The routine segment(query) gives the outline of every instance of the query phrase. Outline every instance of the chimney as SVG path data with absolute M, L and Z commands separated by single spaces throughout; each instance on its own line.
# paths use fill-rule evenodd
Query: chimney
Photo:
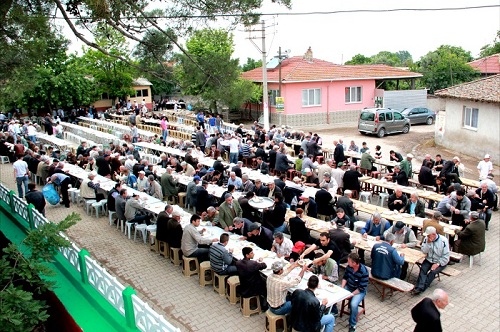
M 313 55 L 311 47 L 310 46 L 304 55 L 303 59 L 309 62 L 312 62 L 313 60 Z

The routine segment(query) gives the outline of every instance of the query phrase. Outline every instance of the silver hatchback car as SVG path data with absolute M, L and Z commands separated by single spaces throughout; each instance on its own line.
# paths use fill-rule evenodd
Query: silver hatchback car
M 409 132 L 411 127 L 410 120 L 398 111 L 388 108 L 364 108 L 361 112 L 358 122 L 358 130 L 363 134 L 374 134 L 379 137 L 383 137 L 388 134 L 401 132 L 405 134 Z

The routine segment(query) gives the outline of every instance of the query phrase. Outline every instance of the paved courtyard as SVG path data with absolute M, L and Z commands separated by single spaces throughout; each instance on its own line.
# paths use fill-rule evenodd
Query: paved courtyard
M 69 230 L 69 235 L 75 243 L 84 248 L 106 268 L 126 285 L 132 286 L 141 298 L 145 300 L 169 321 L 183 331 L 264 331 L 264 314 L 244 318 L 240 313 L 237 305 L 230 305 L 228 301 L 214 292 L 212 287 L 200 288 L 197 276 L 187 278 L 182 275 L 180 267 L 173 266 L 170 261 L 153 252 L 140 239 L 136 242 L 128 239 L 115 227 L 111 227 L 108 222 L 108 217 L 87 216 L 83 208 L 72 204 L 70 208 L 47 206 L 46 214 L 49 219 L 56 222 L 63 219 L 69 212 L 79 212 L 83 219 Z M 489 231 L 486 236 L 487 247 L 482 256 L 481 266 L 476 263 L 470 270 L 468 257 L 452 267 L 460 271 L 459 275 L 452 277 L 442 276 L 440 282 L 436 280 L 430 290 L 417 297 L 399 293 L 381 302 L 375 289 L 370 285 L 366 299 L 367 312 L 358 323 L 358 331 L 412 331 L 414 326 L 409 310 L 425 296 L 429 295 L 434 288 L 439 287 L 448 292 L 451 303 L 442 314 L 443 327 L 445 331 L 499 331 L 499 292 L 499 212 L 494 212 Z M 16 191 L 11 164 L 0 165 L 0 182 Z M 348 331 L 348 317 L 337 318 L 335 331 Z M 414 268 L 412 275 L 412 283 L 417 279 L 418 268 Z M 361 219 L 366 217 L 360 213 Z

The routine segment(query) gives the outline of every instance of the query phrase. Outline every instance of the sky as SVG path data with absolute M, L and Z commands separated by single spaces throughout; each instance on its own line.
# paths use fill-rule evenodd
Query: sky
M 302 15 L 285 15 L 263 16 L 266 27 L 266 49 L 268 57 L 277 56 L 279 45 L 283 50 L 290 50 L 290 56 L 302 56 L 310 46 L 315 58 L 341 64 L 349 60 L 356 54 L 371 56 L 381 51 L 396 52 L 402 50 L 409 51 L 415 62 L 422 56 L 444 44 L 461 47 L 470 52 L 473 57 L 478 57 L 481 47 L 492 43 L 500 26 L 500 7 L 454 11 L 407 11 L 364 13 L 349 13 Z M 489 5 L 500 5 L 500 0 L 421 0 L 417 1 L 401 0 L 352 0 L 348 1 L 334 0 L 292 0 L 292 10 L 274 4 L 269 0 L 265 0 L 261 13 L 303 13 L 341 11 L 350 10 L 420 8 L 450 8 Z M 240 63 L 245 63 L 247 58 L 261 59 L 262 55 L 247 37 L 251 36 L 260 36 L 261 32 L 251 33 L 245 32 L 243 27 L 239 26 L 233 31 L 235 48 L 233 58 L 240 58 Z M 67 28 L 63 30 L 72 42 L 71 51 L 81 49 L 81 45 Z M 261 39 L 253 40 L 261 49 Z M 216 24 L 224 27 L 225 23 L 222 21 Z

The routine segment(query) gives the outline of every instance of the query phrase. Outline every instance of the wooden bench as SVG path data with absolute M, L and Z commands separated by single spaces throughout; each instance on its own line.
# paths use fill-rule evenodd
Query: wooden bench
M 433 186 L 425 185 L 420 184 L 418 180 L 412 179 L 408 179 L 409 184 L 414 187 L 419 188 L 424 188 L 430 191 L 434 191 L 436 189 Z
M 393 278 L 386 280 L 382 280 L 372 276 L 370 267 L 366 267 L 369 272 L 369 278 L 370 282 L 378 292 L 381 296 L 381 301 L 385 301 L 384 300 L 386 296 L 392 296 L 395 290 L 404 293 L 412 291 L 414 289 L 414 285 L 398 278 Z M 347 267 L 347 263 L 343 263 L 339 266 L 345 269 Z M 386 293 L 387 288 L 389 290 L 389 294 Z

